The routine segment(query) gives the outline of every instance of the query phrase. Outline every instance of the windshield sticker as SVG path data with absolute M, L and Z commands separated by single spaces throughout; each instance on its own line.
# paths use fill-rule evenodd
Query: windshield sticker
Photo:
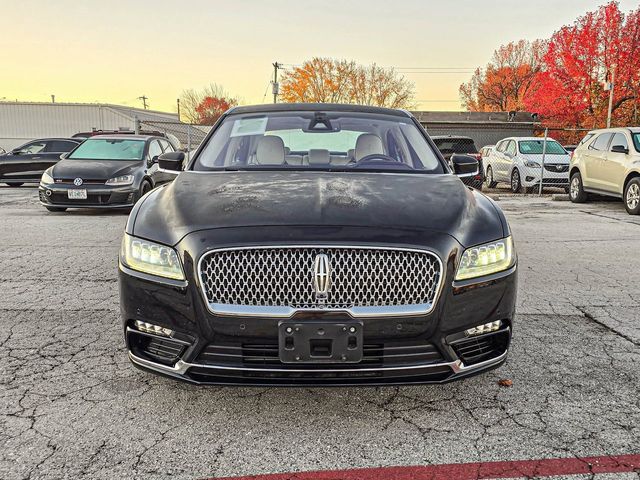
M 247 136 L 260 135 L 264 135 L 267 125 L 268 117 L 261 117 L 259 118 L 245 118 L 234 121 L 234 124 L 231 132 L 230 137 Z

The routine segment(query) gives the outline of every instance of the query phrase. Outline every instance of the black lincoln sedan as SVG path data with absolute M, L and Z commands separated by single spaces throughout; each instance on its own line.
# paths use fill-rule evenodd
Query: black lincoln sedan
M 58 163 L 44 172 L 40 181 L 39 194 L 40 202 L 50 211 L 64 211 L 68 208 L 82 207 L 99 208 L 131 208 L 137 200 L 157 185 L 174 179 L 177 172 L 165 171 L 158 168 L 157 158 L 164 153 L 175 152 L 173 145 L 165 138 L 143 135 L 102 135 L 89 138 L 68 154 L 63 156 Z
M 46 138 L 31 141 L 0 156 L 0 181 L 12 187 L 17 187 L 27 183 L 37 183 L 45 170 L 54 165 L 60 160 L 60 155 L 69 152 L 78 146 L 83 140 L 74 138 Z
M 235 108 L 224 114 L 175 181 L 146 194 L 130 212 L 119 258 L 120 306 L 129 358 L 138 368 L 199 384 L 262 385 L 372 385 L 446 382 L 495 368 L 505 361 L 510 343 L 516 296 L 516 256 L 509 226 L 500 208 L 489 198 L 463 184 L 459 177 L 477 175 L 477 160 L 466 155 L 452 155 L 451 169 L 419 123 L 407 112 L 380 108 L 323 104 L 286 104 Z M 162 169 L 182 170 L 183 152 L 160 155 L 159 164 Z

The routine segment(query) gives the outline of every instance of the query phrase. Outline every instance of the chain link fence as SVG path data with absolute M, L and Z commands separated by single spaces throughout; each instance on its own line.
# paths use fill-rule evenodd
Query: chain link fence
M 190 124 L 177 121 L 162 121 L 138 120 L 138 127 L 139 131 L 159 132 L 172 139 L 178 148 L 186 153 L 187 161 L 202 142 L 212 128 L 212 126 Z

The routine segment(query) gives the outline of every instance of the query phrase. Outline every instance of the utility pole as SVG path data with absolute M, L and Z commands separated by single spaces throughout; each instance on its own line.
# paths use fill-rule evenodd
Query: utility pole
M 611 74 L 610 81 L 607 85 L 609 92 L 608 114 L 607 119 L 607 128 L 610 128 L 611 124 L 612 107 L 615 83 L 615 64 L 611 70 Z
M 143 107 L 146 111 L 147 107 L 147 103 L 148 97 L 145 95 L 139 97 L 137 98 L 143 101 Z
M 273 104 L 277 103 L 277 97 L 279 93 L 278 74 L 278 69 L 279 69 L 281 65 L 276 61 L 276 62 L 272 64 L 274 68 L 274 77 L 272 85 L 273 97 Z
M 175 101 L 177 101 L 177 109 L 178 121 L 180 121 L 180 100 L 179 98 Z
M 55 94 L 51 94 L 51 99 L 52 103 L 55 103 Z

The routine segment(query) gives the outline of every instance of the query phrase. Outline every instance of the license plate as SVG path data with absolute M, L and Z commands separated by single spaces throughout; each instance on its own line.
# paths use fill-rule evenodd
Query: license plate
M 70 189 L 66 192 L 68 192 L 68 198 L 71 199 L 87 199 L 87 190 L 85 189 Z
M 363 323 L 351 320 L 338 323 L 283 321 L 279 323 L 279 353 L 280 361 L 284 363 L 356 363 L 362 361 L 363 349 Z

